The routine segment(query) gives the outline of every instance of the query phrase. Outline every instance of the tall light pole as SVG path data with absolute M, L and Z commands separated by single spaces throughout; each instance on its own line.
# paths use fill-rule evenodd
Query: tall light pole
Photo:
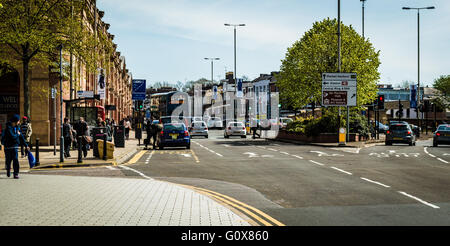
M 213 64 L 214 60 L 220 60 L 220 58 L 203 58 L 206 60 L 211 60 L 211 82 L 213 85 Z
M 417 41 L 418 55 L 417 59 L 418 69 L 418 79 L 417 77 L 418 84 L 417 89 L 418 87 L 418 91 L 417 93 L 418 97 L 417 100 L 419 105 L 421 103 L 420 90 L 420 10 L 423 9 L 435 9 L 435 7 L 434 6 L 430 6 L 428 7 L 415 8 L 411 7 L 404 7 L 401 9 L 406 10 L 417 10 Z M 421 125 L 420 119 L 419 116 L 419 110 L 417 110 L 417 118 L 419 122 L 419 125 Z
M 63 85 L 62 87 L 63 81 L 62 62 L 62 52 L 63 46 L 62 44 L 58 46 L 60 58 L 60 103 L 60 126 L 61 130 L 60 141 L 60 162 L 64 162 L 64 147 L 63 128 Z
M 362 34 L 363 38 L 365 37 L 364 34 L 364 17 L 365 1 L 367 0 L 360 0 L 362 3 Z
M 236 27 L 241 26 L 245 26 L 245 24 L 228 24 L 226 23 L 223 25 L 228 26 L 233 26 L 234 28 L 234 75 L 233 73 L 234 77 L 235 88 L 237 87 L 236 72 Z M 234 112 L 234 114 L 235 115 L 236 112 Z M 234 120 L 236 117 L 234 116 Z M 236 111 L 235 109 L 234 111 Z M 235 106 L 235 103 L 234 104 Z

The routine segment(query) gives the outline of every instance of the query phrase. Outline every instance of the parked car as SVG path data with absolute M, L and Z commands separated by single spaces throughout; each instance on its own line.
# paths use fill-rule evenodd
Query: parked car
M 229 136 L 241 136 L 241 138 L 246 138 L 246 129 L 244 123 L 240 122 L 229 122 L 227 125 L 227 126 L 224 131 L 224 138 L 229 138 Z
M 211 117 L 207 122 L 207 124 L 208 128 L 212 129 L 213 128 L 217 128 L 222 129 L 223 127 L 223 123 L 221 118 L 217 117 Z
M 433 139 L 433 146 L 437 148 L 438 144 L 450 144 L 450 124 L 440 124 L 434 134 Z
M 290 118 L 280 117 L 280 120 L 282 128 L 285 128 L 286 127 L 288 123 L 292 122 L 294 121 Z
M 392 124 L 392 121 L 389 126 L 389 130 L 386 131 L 386 134 L 385 145 L 392 145 L 392 143 L 406 143 L 410 145 L 411 146 L 415 145 L 416 141 L 416 138 L 409 124 L 405 122 L 397 123 Z
M 164 149 L 164 147 L 181 147 L 179 146 L 185 147 L 190 150 L 190 136 L 187 128 L 185 124 L 183 123 L 166 123 L 168 124 L 164 124 L 162 129 L 157 138 L 157 144 L 159 148 L 160 149 Z
M 205 122 L 203 121 L 194 121 L 191 125 L 189 129 L 190 135 L 191 137 L 196 136 L 202 136 L 206 138 L 208 138 L 208 128 Z

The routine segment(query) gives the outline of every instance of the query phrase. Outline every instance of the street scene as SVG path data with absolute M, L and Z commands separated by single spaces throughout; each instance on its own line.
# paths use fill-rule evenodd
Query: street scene
M 253 8 L 267 16 L 273 11 L 274 23 L 250 12 L 239 20 L 241 12 L 229 9 L 232 0 L 201 5 L 193 1 L 130 1 L 125 4 L 120 1 L 18 1 L 0 0 L 0 130 L 1 134 L 0 169 L 0 226 L 146 226 L 207 227 L 362 226 L 450 226 L 450 75 L 448 59 L 448 27 L 450 3 L 443 0 L 427 1 L 426 6 L 420 1 L 351 1 L 330 0 L 312 3 L 305 1 L 242 2 L 242 10 L 248 11 Z M 244 240 L 236 234 L 216 235 L 191 234 L 186 232 L 176 236 L 183 241 Z M 266 241 L 271 236 L 261 233 L 245 240 Z M 382 6 L 390 7 L 392 12 L 376 15 Z M 299 18 L 292 9 L 304 8 L 300 14 L 312 16 Z M 208 23 L 197 17 L 214 18 Z

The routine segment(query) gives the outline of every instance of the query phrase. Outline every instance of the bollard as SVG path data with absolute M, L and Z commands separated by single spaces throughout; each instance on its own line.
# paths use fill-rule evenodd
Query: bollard
M 78 158 L 77 163 L 82 163 L 82 136 L 78 136 Z
M 40 165 L 39 154 L 39 143 L 40 139 L 38 138 L 36 138 L 35 158 L 36 160 L 35 166 L 39 166 Z
M 106 157 L 107 151 L 107 134 L 104 134 L 103 137 L 103 160 L 107 160 L 107 155 Z

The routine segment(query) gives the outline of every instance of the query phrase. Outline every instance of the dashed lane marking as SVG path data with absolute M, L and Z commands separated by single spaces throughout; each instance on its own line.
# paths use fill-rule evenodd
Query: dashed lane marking
M 372 183 L 382 186 L 386 188 L 390 188 L 390 186 L 383 184 L 379 182 L 375 181 L 362 177 L 360 178 L 362 179 L 371 183 Z
M 318 165 L 323 166 L 324 166 L 324 164 L 317 162 L 313 160 L 308 160 L 311 162 Z
M 426 205 L 436 209 L 437 209 L 441 208 L 433 204 L 427 202 L 421 199 L 411 195 L 407 193 L 402 191 L 398 191 L 399 193 L 408 197 L 416 200 Z
M 346 174 L 351 175 L 353 174 L 351 173 L 346 171 L 333 166 L 331 168 Z

